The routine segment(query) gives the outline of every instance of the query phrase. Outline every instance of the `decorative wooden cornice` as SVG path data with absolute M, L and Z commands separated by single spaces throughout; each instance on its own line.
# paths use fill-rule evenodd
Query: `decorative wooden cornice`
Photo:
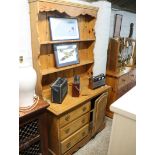
M 57 11 L 61 13 L 65 13 L 69 15 L 69 16 L 76 17 L 80 15 L 87 15 L 85 14 L 92 16 L 92 17 L 96 17 L 97 15 L 98 8 L 96 7 L 91 6 L 87 5 L 80 4 L 78 3 L 74 3 L 69 1 L 63 0 L 29 0 L 30 3 L 35 2 L 40 2 L 38 3 L 39 5 L 39 12 L 40 12 Z

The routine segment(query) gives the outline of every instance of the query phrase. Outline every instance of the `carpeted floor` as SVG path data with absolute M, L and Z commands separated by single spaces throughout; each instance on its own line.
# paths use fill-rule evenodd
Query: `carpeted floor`
M 109 143 L 111 131 L 112 121 L 113 120 L 107 117 L 106 118 L 106 127 L 99 133 L 95 136 L 95 138 L 90 140 L 85 146 L 80 149 L 75 153 L 72 155 L 107 155 L 107 154 Z

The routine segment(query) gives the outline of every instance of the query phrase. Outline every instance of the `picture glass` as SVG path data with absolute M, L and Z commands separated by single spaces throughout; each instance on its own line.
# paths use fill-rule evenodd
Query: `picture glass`
M 55 45 L 54 47 L 54 51 L 56 59 L 56 62 L 58 67 L 65 66 L 73 64 L 79 63 L 79 59 L 78 55 L 77 44 L 63 44 L 61 45 Z
M 60 40 L 75 39 L 79 39 L 79 35 L 78 24 L 77 19 L 63 18 L 58 18 L 50 17 L 50 22 L 51 34 L 52 40 Z

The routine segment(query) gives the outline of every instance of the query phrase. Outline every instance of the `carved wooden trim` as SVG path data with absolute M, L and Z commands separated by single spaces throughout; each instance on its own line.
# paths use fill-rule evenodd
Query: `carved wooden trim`
M 39 12 L 40 12 L 57 11 L 61 13 L 65 13 L 70 16 L 72 17 L 76 17 L 80 15 L 89 15 L 93 17 L 96 17 L 97 15 L 98 8 L 96 7 L 89 6 L 76 3 L 68 2 L 70 1 L 59 0 L 29 0 L 30 4 L 32 2 L 36 2 L 38 1 L 39 3 Z

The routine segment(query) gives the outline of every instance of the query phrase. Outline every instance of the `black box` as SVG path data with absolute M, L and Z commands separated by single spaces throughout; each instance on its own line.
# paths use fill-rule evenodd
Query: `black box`
M 101 74 L 97 76 L 93 76 L 89 78 L 89 87 L 90 89 L 94 89 L 99 87 L 105 85 L 105 75 L 103 74 Z
M 56 103 L 60 103 L 58 104 L 62 103 L 62 102 L 64 99 L 68 91 L 68 83 L 66 78 L 62 78 L 58 77 L 56 81 L 52 84 L 50 85 L 51 89 L 51 98 L 52 102 Z

